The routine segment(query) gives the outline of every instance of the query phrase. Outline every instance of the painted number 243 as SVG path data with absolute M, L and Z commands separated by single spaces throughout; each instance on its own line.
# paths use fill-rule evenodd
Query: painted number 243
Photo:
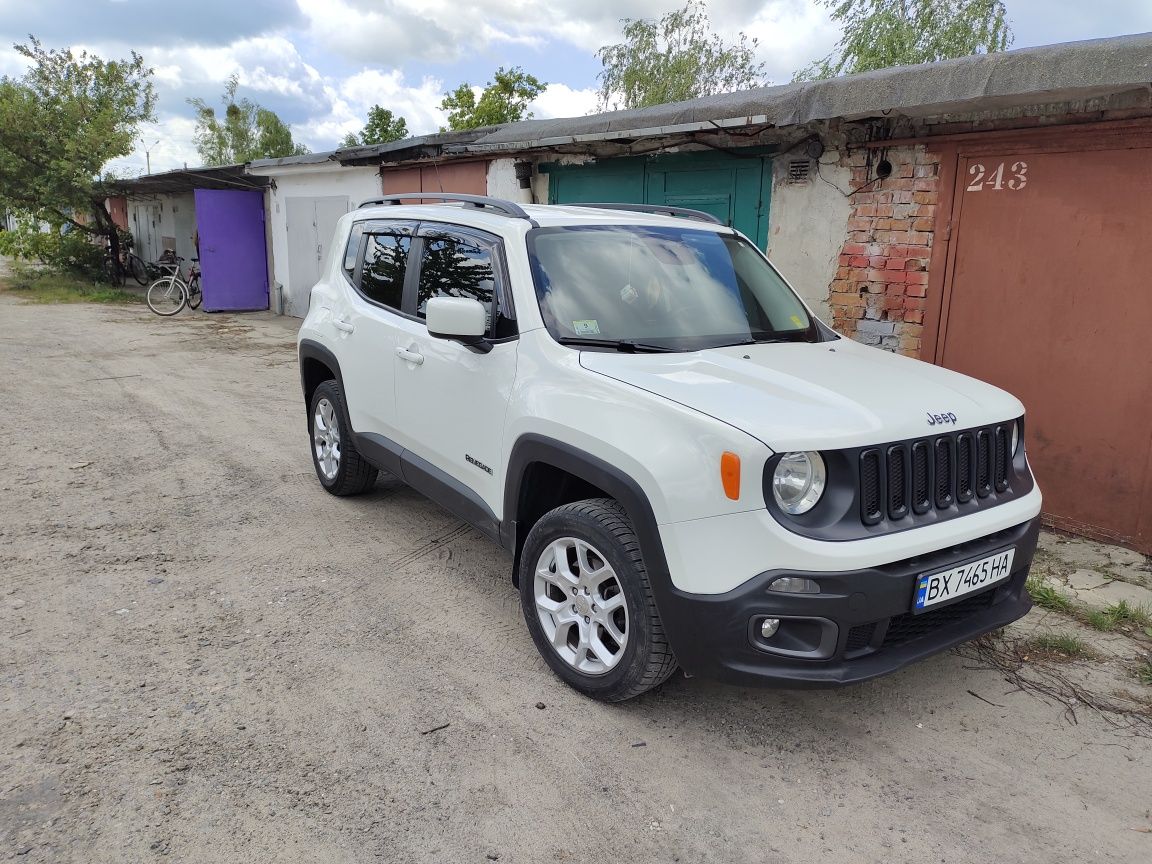
M 1006 163 L 1001 162 L 990 174 L 983 163 L 974 163 L 969 168 L 969 174 L 972 179 L 966 189 L 970 192 L 979 192 L 988 187 L 998 191 L 1007 188 L 1011 190 L 1022 190 L 1028 182 L 1028 164 L 1023 161 L 1016 161 L 1006 171 Z M 1010 176 L 1005 180 L 1006 172 Z

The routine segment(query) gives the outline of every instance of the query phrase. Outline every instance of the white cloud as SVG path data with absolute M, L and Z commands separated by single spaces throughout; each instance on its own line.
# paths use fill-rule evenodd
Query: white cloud
M 593 87 L 581 89 L 574 89 L 563 84 L 551 84 L 529 106 L 535 117 L 540 119 L 581 116 L 596 112 L 596 107 L 598 90 Z
M 150 124 L 142 129 L 138 138 L 136 150 L 128 156 L 113 160 L 106 166 L 109 172 L 121 177 L 134 177 L 145 173 L 149 162 L 153 173 L 200 165 L 200 159 L 193 143 L 194 121 L 189 117 L 163 113 L 155 124 Z
M 369 109 L 378 104 L 405 118 L 410 134 L 417 135 L 435 131 L 446 122 L 446 114 L 438 107 L 443 95 L 442 81 L 428 77 L 415 86 L 408 85 L 401 70 L 384 71 L 365 69 L 347 78 L 327 85 L 325 91 L 329 106 L 328 111 L 294 127 L 294 135 L 312 149 L 318 151 L 334 149 L 342 137 L 349 132 L 359 132 L 365 123 Z

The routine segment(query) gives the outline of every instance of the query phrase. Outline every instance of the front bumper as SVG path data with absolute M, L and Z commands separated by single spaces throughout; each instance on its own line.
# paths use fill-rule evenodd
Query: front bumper
M 1024 584 L 1034 555 L 1040 524 L 1038 518 L 955 546 L 894 563 L 851 571 L 815 572 L 773 570 L 764 572 L 729 592 L 716 595 L 694 594 L 672 589 L 658 598 L 661 616 L 682 669 L 691 674 L 737 684 L 788 687 L 840 686 L 883 675 L 1019 619 L 1032 607 Z M 1010 578 L 993 587 L 915 616 L 910 613 L 916 577 L 983 557 L 1011 546 L 1016 548 Z M 784 656 L 772 652 L 756 638 L 754 623 L 765 616 L 786 619 L 819 619 L 823 660 Z M 782 575 L 810 578 L 820 583 L 820 594 L 788 594 L 767 591 L 767 584 Z

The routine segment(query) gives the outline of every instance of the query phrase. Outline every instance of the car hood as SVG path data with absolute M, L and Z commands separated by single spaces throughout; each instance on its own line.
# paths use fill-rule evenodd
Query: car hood
M 1023 414 L 1023 404 L 1003 390 L 959 373 L 843 339 L 821 343 L 776 343 L 712 349 L 692 353 L 640 354 L 582 352 L 582 367 L 684 405 L 745 431 L 776 451 L 848 448 L 927 436 L 945 430 L 969 428 L 1015 418 Z

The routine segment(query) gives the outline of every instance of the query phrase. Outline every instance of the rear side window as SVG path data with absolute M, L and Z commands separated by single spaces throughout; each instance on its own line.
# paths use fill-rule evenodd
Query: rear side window
M 490 332 L 494 310 L 495 276 L 491 249 L 478 241 L 460 235 L 434 234 L 424 238 L 424 250 L 421 264 L 416 313 L 422 320 L 425 316 L 428 299 L 439 296 L 472 298 L 481 302 L 487 311 Z
M 345 273 L 350 282 L 353 280 L 356 266 L 358 262 L 360 251 L 360 245 L 364 229 L 363 223 L 357 223 L 352 226 L 345 251 L 342 265 Z
M 360 273 L 359 289 L 368 299 L 385 306 L 398 310 L 402 308 L 405 277 L 412 237 L 395 234 L 373 233 L 368 236 Z

